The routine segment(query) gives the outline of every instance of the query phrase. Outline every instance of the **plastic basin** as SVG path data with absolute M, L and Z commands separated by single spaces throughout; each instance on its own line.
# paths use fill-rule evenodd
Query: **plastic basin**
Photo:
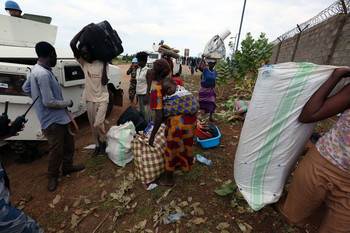
M 218 132 L 218 136 L 214 138 L 206 139 L 202 140 L 199 138 L 197 138 L 197 140 L 201 145 L 204 148 L 210 148 L 218 146 L 220 141 L 221 134 L 217 126 L 216 127 L 216 128 Z
M 200 129 L 199 127 L 196 127 L 195 136 L 196 134 L 197 138 L 202 139 L 200 140 L 210 139 L 211 137 Z

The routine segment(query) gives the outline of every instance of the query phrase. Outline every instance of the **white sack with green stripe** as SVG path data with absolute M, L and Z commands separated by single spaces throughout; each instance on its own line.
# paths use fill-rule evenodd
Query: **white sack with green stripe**
M 238 147 L 236 152 L 234 166 L 234 175 L 236 183 L 240 191 L 249 204 L 254 210 L 258 210 L 268 204 L 277 202 L 281 195 L 285 183 L 304 148 L 317 123 L 306 124 L 298 122 L 298 118 L 304 106 L 313 94 L 330 76 L 336 67 L 335 66 L 317 65 L 310 63 L 282 63 L 275 65 L 259 69 L 258 77 L 250 104 L 241 133 Z
M 108 145 L 106 149 L 108 156 L 112 162 L 119 166 L 125 167 L 127 163 L 133 160 L 134 156 L 131 150 L 131 143 L 134 139 L 136 132 L 134 124 L 130 121 L 125 123 L 117 126 L 112 126 L 109 130 L 106 136 L 107 136 Z

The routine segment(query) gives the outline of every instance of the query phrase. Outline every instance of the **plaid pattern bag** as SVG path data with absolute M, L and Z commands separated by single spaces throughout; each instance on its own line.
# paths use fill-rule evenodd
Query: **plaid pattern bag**
M 166 126 L 162 124 L 159 129 L 155 137 L 154 143 L 154 147 L 149 146 L 148 142 L 148 138 L 137 135 L 135 139 L 131 143 L 131 149 L 134 154 L 134 160 L 136 177 L 144 184 L 148 184 L 158 178 L 165 170 L 165 162 L 164 158 L 166 142 L 165 131 Z

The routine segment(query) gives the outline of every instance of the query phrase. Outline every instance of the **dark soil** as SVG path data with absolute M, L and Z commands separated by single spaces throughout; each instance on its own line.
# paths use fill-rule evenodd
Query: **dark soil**
M 75 137 L 75 164 L 83 164 L 87 167 L 84 171 L 60 178 L 57 190 L 51 193 L 47 191 L 47 180 L 46 176 L 48 157 L 46 153 L 48 146 L 46 142 L 41 142 L 38 147 L 42 157 L 29 164 L 16 164 L 14 161 L 16 157 L 9 146 L 1 147 L 1 153 L 5 166 L 11 181 L 11 201 L 13 205 L 20 208 L 43 226 L 46 232 L 124 232 L 128 229 L 138 232 L 148 229 L 149 232 L 224 232 L 217 226 L 221 223 L 227 223 L 226 232 L 316 232 L 315 228 L 309 225 L 305 228 L 292 228 L 286 222 L 270 205 L 257 212 L 250 212 L 247 203 L 235 195 L 219 196 L 214 191 L 227 181 L 234 180 L 233 173 L 234 158 L 243 121 L 232 122 L 220 121 L 216 123 L 222 135 L 219 146 L 211 149 L 204 149 L 196 141 L 194 154 L 200 154 L 213 161 L 214 166 L 206 166 L 196 161 L 193 172 L 185 173 L 177 169 L 174 177 L 175 185 L 165 198 L 161 198 L 170 188 L 160 186 L 148 192 L 143 185 L 138 181 L 133 182 L 133 187 L 124 193 L 125 197 L 135 194 L 127 206 L 113 199 L 109 196 L 121 189 L 120 185 L 129 172 L 134 172 L 134 164 L 132 160 L 125 168 L 117 166 L 110 161 L 107 155 L 102 155 L 95 158 L 90 157 L 93 151 L 83 148 L 93 143 L 87 118 L 85 114 L 78 118 L 78 123 L 81 129 L 81 133 Z M 154 227 L 153 216 L 168 204 L 178 206 L 185 200 L 188 204 L 181 207 L 184 215 L 180 220 Z M 120 65 L 123 76 L 124 100 L 124 107 L 115 106 L 111 114 L 107 119 L 106 128 L 116 125 L 116 121 L 123 111 L 130 103 L 127 99 L 127 90 L 129 77 L 124 75 L 128 65 Z M 186 78 L 181 77 L 184 81 L 185 86 L 194 90 L 199 87 L 200 78 L 198 72 L 192 78 L 187 70 Z M 232 88 L 227 88 L 223 98 L 217 101 L 223 103 L 232 93 Z M 74 215 L 78 216 L 80 221 L 76 227 L 72 226 Z M 147 219 L 145 227 L 139 225 L 138 231 L 134 226 Z M 113 219 L 117 210 L 123 214 L 119 218 Z M 318 126 L 319 132 L 326 131 L 327 126 Z M 51 204 L 57 196 L 61 195 L 57 204 Z M 192 205 L 197 202 L 197 210 L 194 214 Z M 196 224 L 196 219 L 202 219 L 202 223 Z M 224 109 L 219 103 L 219 110 Z M 305 152 L 311 144 L 306 145 Z M 241 230 L 239 226 L 247 227 Z

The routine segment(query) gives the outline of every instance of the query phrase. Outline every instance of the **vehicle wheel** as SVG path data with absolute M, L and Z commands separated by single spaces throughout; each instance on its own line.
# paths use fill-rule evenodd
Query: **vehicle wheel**
M 109 101 L 105 117 L 108 117 L 112 111 L 114 104 L 114 96 L 113 91 L 112 93 L 109 89 Z

